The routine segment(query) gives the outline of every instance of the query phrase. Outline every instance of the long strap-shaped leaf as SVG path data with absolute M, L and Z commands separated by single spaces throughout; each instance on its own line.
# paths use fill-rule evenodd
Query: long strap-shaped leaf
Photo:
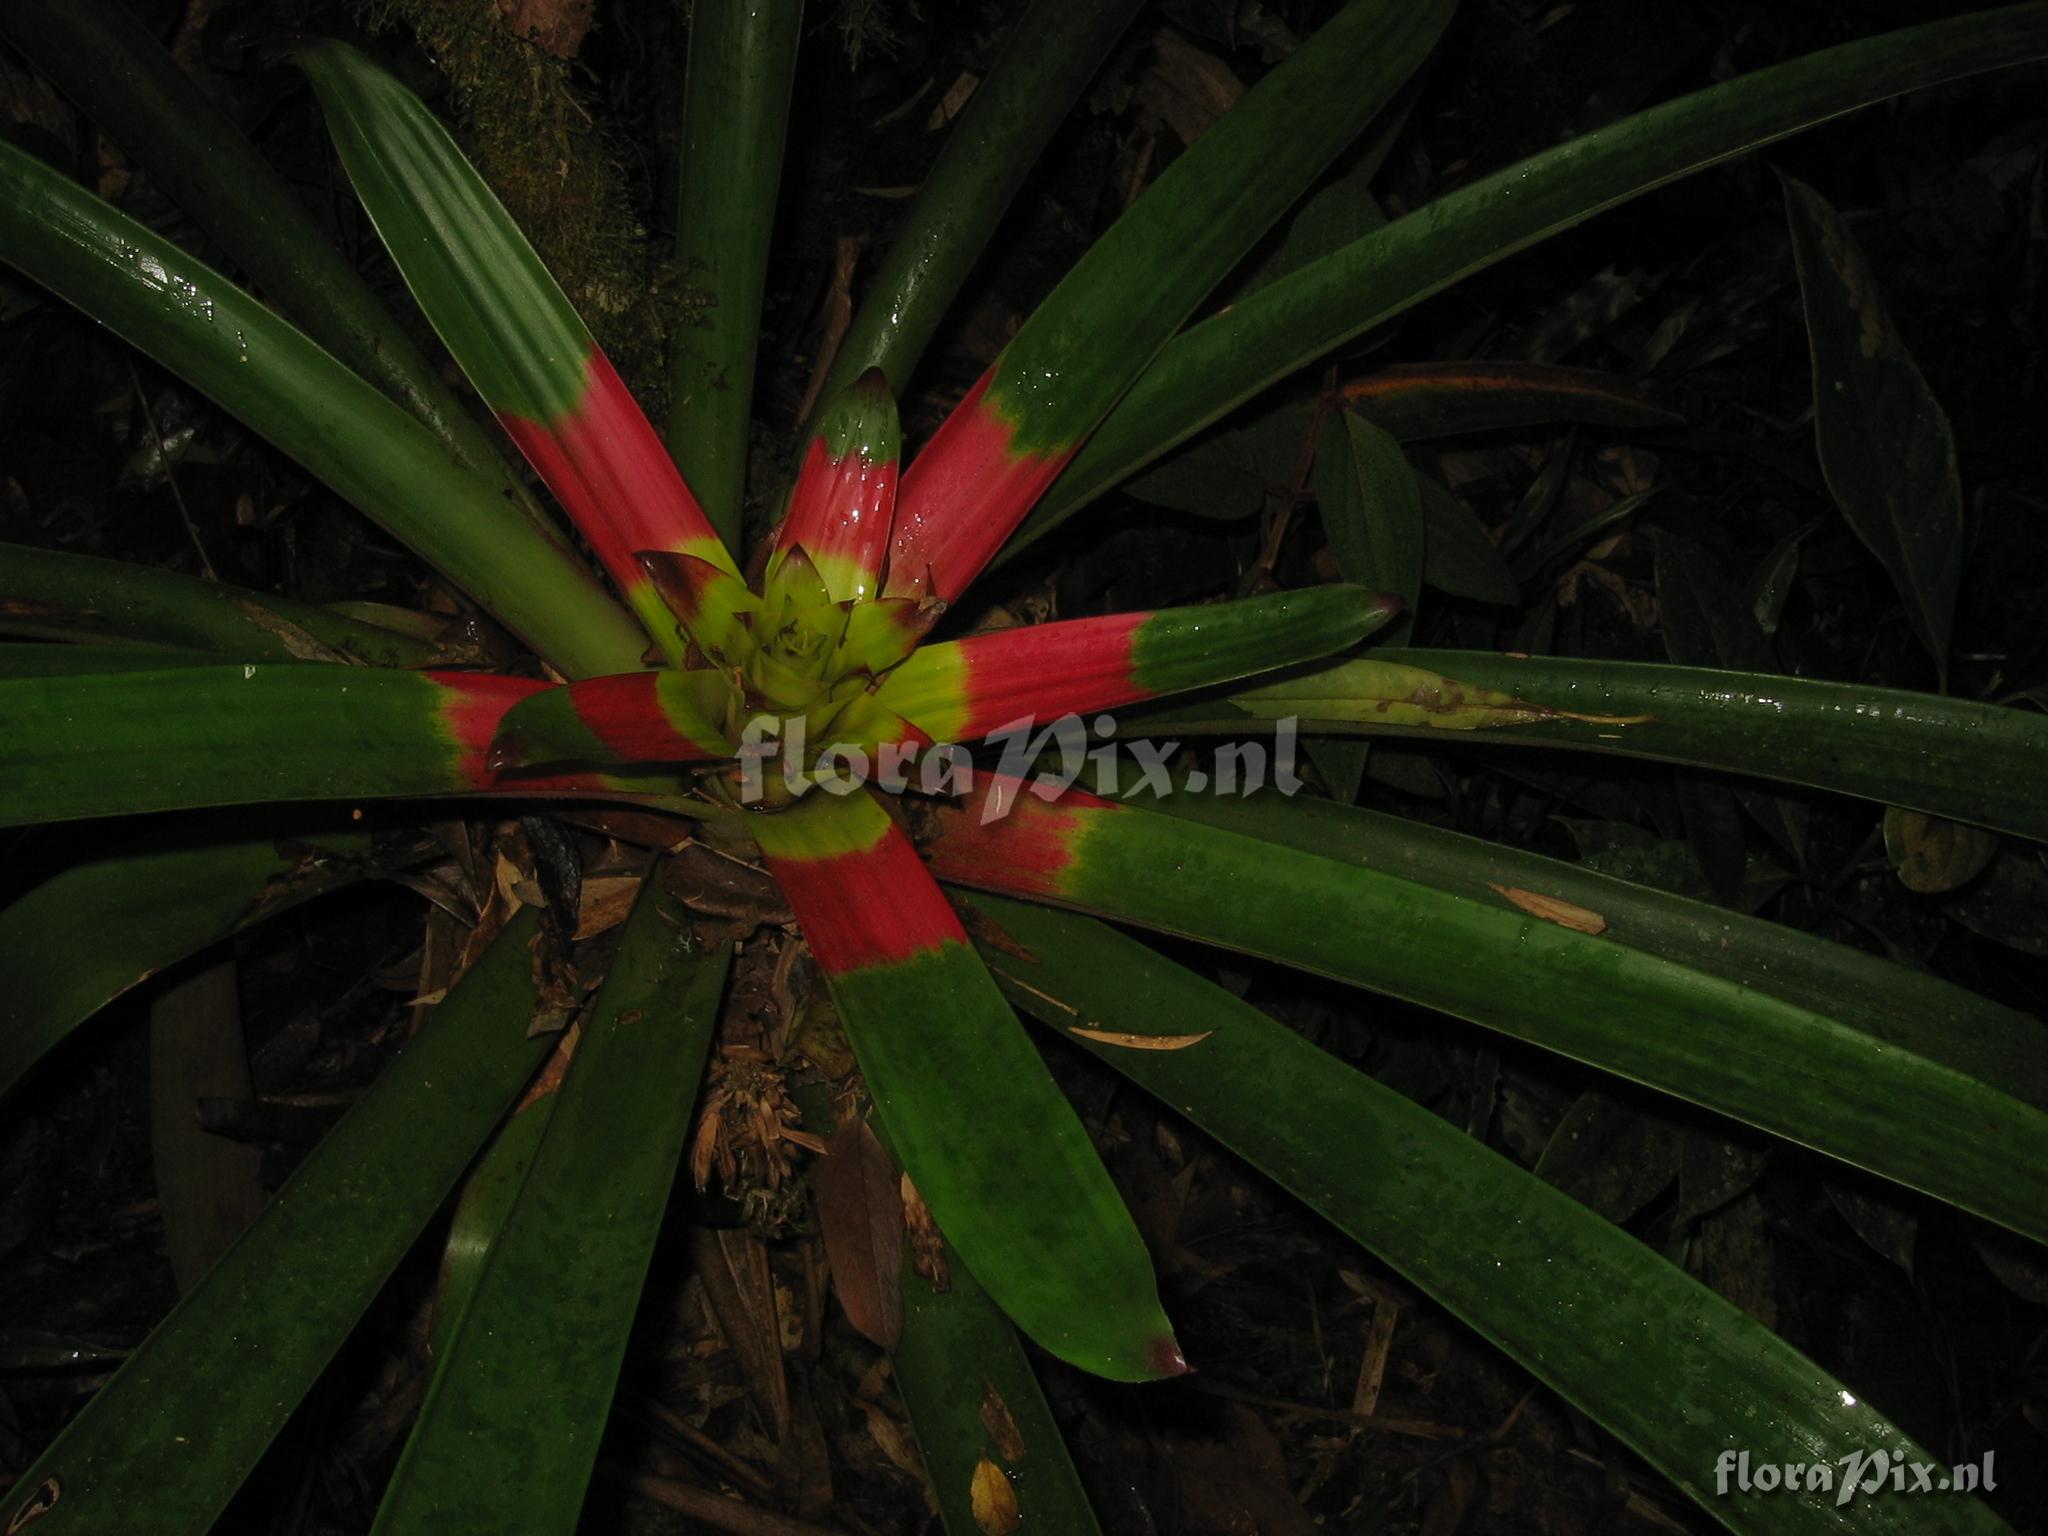
M 1380 812 L 1266 790 L 1245 797 L 1191 790 L 1179 779 L 1168 794 L 1129 794 L 1164 812 L 1351 864 L 1387 871 L 1504 910 L 1524 911 L 1546 902 L 1599 930 L 1603 937 L 1807 1008 L 2001 1087 L 2038 1108 L 2048 1110 L 2048 1024 L 1927 973 L 1790 927 L 1548 857 Z
M 679 658 L 673 620 L 637 560 L 642 550 L 682 554 L 736 575 L 732 558 L 692 495 L 652 427 L 526 238 L 426 106 L 405 86 L 345 44 L 322 44 L 303 57 L 351 181 L 416 299 L 465 373 L 575 521 L 657 641 Z
M 898 388 L 906 387 L 935 330 L 1053 135 L 1143 0 L 1035 0 L 1007 37 L 1001 55 L 951 128 L 945 145 L 898 227 L 835 359 L 823 396 L 827 399 L 870 368 L 878 368 Z
M 1845 44 L 1698 92 L 1574 139 L 1459 189 L 1244 299 L 1183 333 L 1151 365 L 1063 474 L 1026 530 L 1025 543 L 1041 536 L 1143 465 L 1266 387 L 1332 349 L 1500 259 L 1658 186 L 1890 96 L 2048 56 L 2048 8 L 2020 3 Z
M 937 740 L 965 742 L 1028 719 L 1040 728 L 1056 716 L 1109 709 L 1307 660 L 1351 647 L 1400 611 L 1400 599 L 1355 586 L 1333 585 L 1224 603 L 1074 620 L 1000 631 L 921 648 L 886 678 L 875 697 Z
M 1728 1302 L 1688 1277 L 1651 1249 L 1422 1106 L 1343 1064 L 1227 992 L 1100 923 L 1013 902 L 978 898 L 974 903 L 1009 939 L 984 948 L 991 967 L 1017 1005 L 1142 1086 L 1276 1180 L 1618 1436 L 1716 1519 L 1747 1536 L 1996 1534 L 2007 1528 L 1978 1501 L 1947 1493 L 1901 1498 L 1887 1488 L 1838 1501 L 1837 1492 L 1719 1490 L 1714 1479 L 1722 1451 L 1748 1451 L 1756 1463 L 1821 1463 L 1841 1477 L 1844 1457 L 1881 1452 L 1907 1462 L 1935 1462 L 1884 1416 Z M 1196 1045 L 1168 1051 L 1106 1046 L 1070 1032 L 1077 1026 L 1137 1037 L 1205 1033 Z
M 691 9 L 676 220 L 676 258 L 684 292 L 680 322 L 672 338 L 672 399 L 665 441 L 676 463 L 684 467 L 711 521 L 730 548 L 739 549 L 761 313 L 802 21 L 803 1 L 707 0 Z
M 994 775 L 960 808 L 940 813 L 943 829 L 930 851 L 933 868 L 945 880 L 1050 901 L 1255 954 L 1419 1002 L 1687 1099 L 1964 1207 L 2037 1239 L 2048 1234 L 2048 1114 L 1950 1066 L 1913 1054 L 1824 1014 L 1540 917 L 1476 902 L 1424 884 L 1071 791 L 1055 805 Z
M 1115 1380 L 1148 1380 L 1186 1369 L 1159 1303 L 1146 1249 L 1084 1130 L 968 942 L 954 911 L 899 828 L 864 790 L 843 799 L 816 792 L 790 812 L 755 817 L 755 834 L 825 976 L 893 1148 L 946 1235 L 1018 1327 L 1059 1357 Z
M 255 660 L 348 660 L 388 667 L 424 666 L 445 658 L 433 643 L 308 604 L 141 565 L 0 543 L 0 632 L 44 638 L 194 647 Z
M 973 579 L 1154 355 L 1308 184 L 1387 104 L 1432 48 L 1454 8 L 1449 0 L 1354 0 L 1191 146 L 1078 262 L 915 459 L 905 477 L 887 587 L 889 594 L 953 600 Z
M 530 910 L 513 920 L 419 1034 L 302 1165 L 239 1241 L 138 1349 L 15 1485 L 0 1526 L 15 1523 L 20 1506 L 44 1496 L 51 1507 L 32 1523 L 39 1536 L 83 1536 L 145 1528 L 169 1536 L 203 1536 L 426 1225 L 551 1042 L 526 1035 L 537 992 L 529 946 L 538 926 Z
M 645 642 L 635 625 L 576 558 L 451 457 L 448 448 L 397 405 L 225 277 L 10 144 L 0 144 L 0 260 L 14 265 L 190 382 L 370 516 L 564 671 L 577 675 L 626 670 L 638 664 Z
M 0 31 L 136 162 L 154 186 L 206 231 L 258 288 L 328 351 L 407 409 L 500 494 L 513 498 L 536 523 L 545 517 L 526 487 L 403 328 L 317 227 L 292 189 L 261 157 L 225 112 L 171 56 L 132 8 L 113 0 L 22 0 L 0 8 Z
M 678 904 L 650 877 L 626 926 L 528 1172 L 441 1358 L 374 1525 L 377 1533 L 572 1532 L 576 1527 L 635 1311 L 696 1099 L 731 951 L 698 946 Z
M 1236 730 L 1289 717 L 1307 731 L 1432 735 L 1462 727 L 1458 717 L 1429 713 L 1404 721 L 1396 707 L 1412 692 L 1404 675 L 1389 668 L 1420 667 L 1539 707 L 1543 715 L 1497 711 L 1487 742 L 1557 746 L 1715 768 L 1855 795 L 2038 839 L 2048 839 L 2048 801 L 2041 795 L 2042 764 L 2048 761 L 2048 716 L 2036 711 L 1900 690 L 1736 671 L 1568 658 L 1518 657 L 1488 652 L 1389 649 L 1213 699 L 1165 710 L 1141 723 L 1147 731 Z
M 891 1355 L 892 1372 L 910 1416 L 947 1536 L 985 1536 L 991 1528 L 1053 1531 L 1062 1536 L 1098 1536 L 1098 1527 L 1059 1430 L 1016 1331 L 955 1253 L 947 1250 L 947 1287 L 942 1290 L 907 1264 L 902 1277 L 903 1317 L 901 1336 Z
M 0 1101 L 33 1064 L 106 1003 L 138 983 L 222 938 L 308 898 L 406 862 L 423 850 L 410 842 L 383 843 L 360 831 L 320 825 L 299 811 L 273 834 L 251 836 L 248 827 L 191 826 L 67 868 L 0 911 Z
M 490 742 L 505 711 L 547 685 L 523 679 L 454 673 L 404 672 L 319 664 L 245 664 L 58 676 L 0 676 L 0 826 L 207 806 L 288 800 L 443 795 L 504 788 L 516 793 L 606 793 L 607 784 L 589 775 L 501 779 L 487 764 Z

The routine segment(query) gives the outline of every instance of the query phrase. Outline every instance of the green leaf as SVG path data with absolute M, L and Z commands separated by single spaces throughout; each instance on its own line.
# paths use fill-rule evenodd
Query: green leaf
M 1453 10 L 1447 0 L 1359 0 L 1341 10 L 1173 163 L 1086 253 L 1029 319 L 995 364 L 987 401 L 1014 426 L 1013 453 L 1066 454 L 1078 446 L 1206 295 L 1227 275 L 1303 190 L 1387 105 L 1433 47 Z
M 1669 658 L 1677 664 L 1771 674 L 1783 672 L 1755 617 L 1753 609 L 1714 555 L 1695 540 L 1660 529 L 1654 535 L 1656 588 L 1660 626 Z M 1741 803 L 1796 864 L 1804 863 L 1808 820 L 1806 804 L 1790 797 L 1746 789 L 1736 791 Z M 1739 835 L 1734 844 L 1739 856 Z
M 1682 843 L 1659 843 L 1633 828 L 1610 828 L 1597 840 L 1583 823 L 1568 824 L 1586 853 L 1577 865 L 1385 814 L 1266 790 L 1247 798 L 1187 792 L 1184 786 L 1152 803 L 1165 812 L 1362 867 L 1377 868 L 1507 910 L 1518 910 L 1509 892 L 1524 892 L 1599 915 L 1604 938 L 1815 1011 L 1826 1011 L 1843 1023 L 2005 1088 L 2038 1108 L 2048 1109 L 2048 1056 L 2041 1051 L 2043 1027 L 2038 1020 L 1920 971 L 1781 925 L 1689 898 L 1685 888 L 1703 889 L 1705 880 Z M 1660 848 L 1685 859 L 1677 879 L 1658 858 Z M 1617 837 L 1641 837 L 1642 844 L 1622 846 Z
M 1316 485 L 1325 531 L 1345 580 L 1400 595 L 1412 616 L 1398 624 L 1388 639 L 1397 644 L 1413 627 L 1412 617 L 1424 579 L 1425 525 L 1419 482 L 1395 439 L 1373 423 L 1347 411 L 1326 418 L 1317 451 Z
M 996 822 L 969 827 L 973 809 L 946 812 L 930 858 L 942 879 L 1066 904 L 1101 916 L 1231 948 L 1419 1003 L 1658 1089 L 1928 1193 L 2032 1236 L 2048 1235 L 2048 1114 L 1946 1063 L 1914 1054 L 1831 1015 L 1608 940 L 1598 933 L 1598 914 L 1565 913 L 1526 898 L 1506 910 L 1385 871 L 1354 866 L 1126 805 L 1047 804 L 1026 793 Z M 1008 869 L 1005 854 L 1031 862 Z
M 0 31 L 142 168 L 151 184 L 204 229 L 256 286 L 333 356 L 403 406 L 500 494 L 509 497 L 543 530 L 549 525 L 524 483 L 352 265 L 323 237 L 294 189 L 262 159 L 231 119 L 159 43 L 131 6 L 112 0 L 22 0 L 0 8 Z
M 646 639 L 567 547 L 545 534 L 482 480 L 452 460 L 447 447 L 399 407 L 262 304 L 213 270 L 13 146 L 0 143 L 0 261 L 11 263 L 187 380 L 380 524 L 565 672 L 579 676 L 639 667 Z
M 1845 1504 L 1792 1494 L 1718 1494 L 1714 1479 L 1718 1452 L 1739 1446 L 1759 1462 L 1831 1462 L 1857 1451 L 1935 1460 L 1789 1346 L 1639 1242 L 1419 1105 L 1342 1064 L 1233 996 L 1101 924 L 1005 900 L 973 899 L 1007 940 L 987 946 L 988 961 L 1018 1006 L 1154 1094 L 1304 1201 L 1628 1444 L 1715 1518 L 1757 1536 L 1855 1532 L 1904 1536 L 2005 1530 L 1981 1503 L 1948 1495 L 1918 1501 L 1874 1495 Z M 1071 1034 L 1079 1022 L 1133 1035 L 1210 1034 L 1185 1050 L 1126 1049 Z
M 729 948 L 705 951 L 690 933 L 687 915 L 652 876 L 645 882 L 568 1068 L 538 1150 L 451 1334 L 376 1519 L 377 1532 L 573 1532 L 582 1507 L 633 1319 L 691 1117 L 729 962 Z
M 1811 347 L 1816 440 L 1827 485 L 1856 534 L 1884 565 L 1905 604 L 1908 620 L 1927 649 L 1946 689 L 1950 638 L 1963 552 L 1962 496 L 1950 423 L 1895 329 L 1868 263 L 1840 215 L 1815 190 L 1784 174 L 1783 185 Z
M 902 1334 L 891 1360 L 948 1536 L 988 1536 L 974 1512 L 971 1485 L 985 1458 L 1009 1485 L 1025 1530 L 1056 1532 L 1060 1536 L 1095 1536 L 1099 1529 L 1060 1432 L 1015 1331 L 955 1253 L 946 1250 L 948 1285 L 943 1291 L 908 1267 L 903 1278 L 904 1318 Z
M 303 810 L 274 834 L 250 835 L 245 814 L 232 829 L 202 822 L 64 869 L 0 911 L 0 1098 L 50 1049 L 109 1001 L 150 976 L 219 940 L 309 898 L 416 859 L 430 846 L 408 839 L 381 839 L 315 821 Z
M 1567 422 L 1628 426 L 1682 426 L 1684 417 L 1654 400 L 1635 382 L 1603 371 L 1515 361 L 1445 362 L 1388 366 L 1342 386 L 1344 404 L 1401 441 Z
M 905 389 L 935 331 L 1045 148 L 1143 0 L 1095 0 L 1083 6 L 1068 0 L 1035 0 L 1013 28 L 995 64 L 971 95 L 930 172 L 893 233 L 887 254 L 871 279 L 818 399 L 826 402 L 870 367 L 879 367 L 899 394 Z
M 354 661 L 376 666 L 407 667 L 444 663 L 450 658 L 436 645 L 308 604 L 138 565 L 16 545 L 0 545 L 0 632 L 43 638 L 192 647 L 253 660 Z M 129 665 L 147 664 L 148 657 L 131 652 Z
M 837 801 L 817 793 L 783 814 L 753 817 L 754 832 L 825 976 L 876 1107 L 881 1130 L 944 1233 L 1013 1321 L 1040 1345 L 1073 1364 L 1119 1381 L 1154 1380 L 1186 1370 L 1163 1312 L 1145 1245 L 1082 1125 L 960 929 L 958 918 L 896 823 L 864 792 Z
M 0 713 L 11 725 L 0 745 L 0 826 L 207 806 L 305 799 L 453 794 L 488 786 L 482 750 L 503 704 L 488 705 L 482 731 L 463 735 L 474 708 L 465 699 L 479 680 L 312 663 L 247 663 L 48 677 L 0 677 Z M 535 686 L 515 683 L 504 704 Z
M 531 910 L 517 916 L 398 1057 L 292 1176 L 241 1239 L 153 1332 L 15 1485 L 28 1498 L 50 1478 L 61 1494 L 37 1523 L 39 1536 L 131 1530 L 144 1510 L 149 1530 L 169 1536 L 203 1536 L 416 1240 L 550 1045 L 525 1032 L 537 995 L 528 946 L 539 930 Z
M 1646 191 L 1886 97 L 2048 55 L 2048 10 L 2022 3 L 1853 42 L 1694 93 L 1574 139 L 1458 189 L 1184 331 L 1156 358 L 1049 492 L 1020 540 L 1034 541 L 1140 467 L 1269 385 L 1482 268 Z
M 1424 582 L 1437 590 L 1491 605 L 1514 606 L 1521 602 L 1520 586 L 1489 534 L 1467 504 L 1427 476 L 1417 476 L 1424 510 Z
M 680 322 L 671 341 L 672 399 L 665 441 L 728 549 L 739 550 L 760 321 L 803 13 L 802 0 L 699 0 L 690 14 L 676 230 L 677 272 L 686 289 Z
M 1446 736 L 1428 723 L 1385 725 L 1383 678 L 1391 667 L 1431 668 L 1467 687 L 1490 690 L 1558 714 L 1546 719 L 1503 711 L 1504 727 L 1490 739 L 1518 745 L 1561 746 L 1741 773 L 1875 800 L 2048 841 L 2048 805 L 2038 793 L 2039 765 L 2048 749 L 2048 716 L 2020 708 L 1851 684 L 1644 663 L 1516 656 L 1487 652 L 1389 648 L 1367 660 L 1321 665 L 1276 683 L 1191 705 L 1133 706 L 1125 731 L 1243 731 L 1255 721 L 1294 715 L 1301 731 Z

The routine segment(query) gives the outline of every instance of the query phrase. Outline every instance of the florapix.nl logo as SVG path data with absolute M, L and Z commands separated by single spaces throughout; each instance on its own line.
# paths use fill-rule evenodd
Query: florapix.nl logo
M 1979 1460 L 1952 1465 L 1915 1461 L 1897 1451 L 1882 1449 L 1852 1451 L 1832 1462 L 1793 1463 L 1753 1459 L 1750 1451 L 1730 1449 L 1722 1451 L 1714 1467 L 1715 1494 L 1801 1494 L 1828 1498 L 1840 1508 L 1856 1498 L 1884 1493 L 1905 1494 L 1990 1492 L 1996 1488 L 1995 1451 L 1986 1451 Z
M 1036 717 L 1023 717 L 986 736 L 984 745 L 996 758 L 978 769 L 973 755 L 961 744 L 920 739 L 864 744 L 832 740 L 813 753 L 805 718 L 758 714 L 744 724 L 737 749 L 739 797 L 743 804 L 759 804 L 817 789 L 841 797 L 868 783 L 897 794 L 914 787 L 921 793 L 947 797 L 973 794 L 978 770 L 1006 781 L 1027 781 L 1030 792 L 1050 802 L 1089 773 L 1088 789 L 1111 798 L 1128 791 L 1162 797 L 1178 790 L 1241 796 L 1268 787 L 1293 796 L 1306 782 L 1297 773 L 1298 722 L 1292 717 L 1275 720 L 1271 741 L 1230 741 L 1217 746 L 1210 768 L 1194 768 L 1176 777 L 1169 768 L 1183 743 L 1142 737 L 1117 742 L 1115 719 L 1103 713 L 1090 722 L 1068 713 L 1040 727 Z M 1014 797 L 993 793 L 985 798 L 979 817 L 985 823 L 1005 816 Z

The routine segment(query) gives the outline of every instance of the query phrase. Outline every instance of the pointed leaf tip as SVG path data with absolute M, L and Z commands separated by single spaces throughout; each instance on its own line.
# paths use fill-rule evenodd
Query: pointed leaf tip
M 1193 1368 L 1186 1360 L 1175 1338 L 1170 1334 L 1155 1340 L 1150 1353 L 1150 1363 L 1154 1379 L 1165 1380 L 1193 1373 Z

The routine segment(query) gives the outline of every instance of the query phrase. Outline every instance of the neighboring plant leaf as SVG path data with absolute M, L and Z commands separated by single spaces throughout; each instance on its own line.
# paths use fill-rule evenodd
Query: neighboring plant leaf
M 1661 630 L 1669 658 L 1678 665 L 1719 668 L 1768 675 L 1783 672 L 1776 656 L 1755 620 L 1753 609 L 1713 554 L 1696 541 L 1663 529 L 1654 534 L 1656 587 Z M 1797 866 L 1804 863 L 1808 821 L 1807 807 L 1797 799 L 1750 789 L 1737 791 L 1742 804 Z
M 1455 1125 L 1338 1061 L 1228 993 L 1101 924 L 1008 901 L 973 899 L 1006 940 L 987 949 L 990 964 L 1020 1008 L 1061 1034 L 1079 1017 L 1125 1032 L 1177 1034 L 1196 1024 L 1216 1032 L 1187 1051 L 1134 1051 L 1083 1042 L 1084 1047 L 1271 1176 L 1639 1453 L 1713 1517 L 1756 1536 L 1857 1532 L 1925 1536 L 1933 1530 L 1993 1534 L 2006 1528 L 1978 1502 L 1946 1495 L 1934 1502 L 1868 1497 L 1839 1508 L 1829 1499 L 1716 1491 L 1710 1446 L 1741 1444 L 1759 1461 L 1826 1461 L 1876 1449 L 1930 1462 L 1934 1457 L 1775 1336 L 1633 1238 L 1495 1154 Z
M 1663 104 L 1467 184 L 1185 330 L 1153 361 L 1047 495 L 1020 542 L 1033 542 L 1124 478 L 1261 390 L 1334 348 L 1515 252 L 1666 183 L 1890 96 L 2048 55 L 2048 12 L 2022 3 L 1842 44 Z
M 1895 329 L 1866 259 L 1838 212 L 1811 187 L 1781 174 L 1812 352 L 1816 443 L 1829 488 L 1852 528 L 1888 571 L 1905 605 L 1909 622 L 1927 649 L 1946 689 L 1949 645 L 1963 552 L 1962 496 L 1950 423 Z
M 1403 599 L 1410 615 L 1387 636 L 1390 643 L 1400 643 L 1413 629 L 1412 617 L 1424 579 L 1425 538 L 1424 511 L 1417 479 L 1395 438 L 1372 422 L 1349 412 L 1334 412 L 1326 419 L 1317 450 L 1316 485 L 1325 533 L 1344 579 L 1395 594 Z
M 687 915 L 656 877 L 646 880 L 581 1033 L 532 1164 L 442 1355 L 373 1527 L 378 1532 L 574 1531 L 607 1419 L 626 1343 L 690 1122 L 726 975 L 730 949 L 706 950 L 691 934 Z
M 968 942 L 953 910 L 894 821 L 864 790 L 841 800 L 817 793 L 783 814 L 753 817 L 753 830 L 827 980 L 876 1106 L 883 1133 L 942 1230 L 1017 1325 L 1053 1354 L 1113 1380 L 1152 1380 L 1187 1370 L 1159 1303 L 1147 1250 L 1084 1130 Z
M 1680 1172 L 1681 1140 L 1679 1127 L 1667 1117 L 1594 1090 L 1580 1095 L 1558 1124 L 1533 1170 L 1536 1175 L 1614 1223 L 1627 1223 L 1670 1185 Z
M 2048 1114 L 1943 1063 L 1912 1054 L 1833 1017 L 1518 910 L 1507 911 L 1389 873 L 1349 865 L 1069 790 L 1054 804 L 992 776 L 956 810 L 943 810 L 928 856 L 942 880 L 1043 900 L 1263 957 L 1429 1006 L 1725 1114 L 1981 1214 L 2028 1236 L 2048 1235 Z M 1008 815 L 986 818 L 986 794 L 999 795 Z M 1147 872 L 1172 868 L 1170 882 Z
M 1501 606 L 1517 606 L 1521 601 L 1521 587 L 1489 534 L 1467 504 L 1424 474 L 1417 476 L 1424 512 L 1424 581 L 1429 586 L 1452 595 Z
M 1607 372 L 1526 362 L 1472 361 L 1387 366 L 1341 387 L 1344 404 L 1400 441 L 1566 422 L 1648 427 L 1683 425 L 1684 417 L 1653 400 L 1639 384 Z
M 215 1520 L 413 1244 L 552 1042 L 526 1034 L 537 996 L 529 945 L 539 929 L 535 912 L 516 916 L 398 1057 L 301 1165 L 244 1236 L 152 1333 L 21 1478 L 0 1510 L 9 1516 L 49 1478 L 62 1494 L 38 1522 L 37 1536 L 90 1535 L 133 1527 L 134 1511 L 146 1509 L 152 1530 L 200 1536 Z
M 10 144 L 0 144 L 0 260 L 13 264 L 192 384 L 384 527 L 545 657 L 572 676 L 624 670 L 639 665 L 645 636 L 574 555 L 451 457 L 447 446 L 398 406 L 220 274 Z
M 1882 821 L 1886 852 L 1903 885 L 1918 894 L 1940 894 L 1968 884 L 1989 865 L 2000 849 L 2000 839 L 1980 828 L 1889 806 Z

